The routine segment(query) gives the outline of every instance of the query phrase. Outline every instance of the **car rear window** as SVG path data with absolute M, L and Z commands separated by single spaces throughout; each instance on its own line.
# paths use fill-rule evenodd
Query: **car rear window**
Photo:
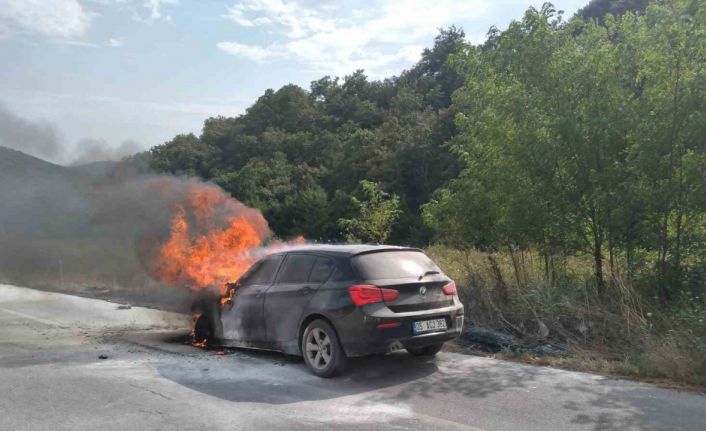
M 418 277 L 424 274 L 428 271 L 434 271 L 441 272 L 435 263 L 422 252 L 409 250 L 411 251 L 392 251 L 378 252 L 359 255 L 352 258 L 352 262 L 359 276 L 364 279 L 374 280 L 381 279 L 391 279 L 413 277 Z
M 321 283 L 326 281 L 329 277 L 331 273 L 335 266 L 333 259 L 325 257 L 318 257 L 309 277 L 309 281 L 316 283 Z

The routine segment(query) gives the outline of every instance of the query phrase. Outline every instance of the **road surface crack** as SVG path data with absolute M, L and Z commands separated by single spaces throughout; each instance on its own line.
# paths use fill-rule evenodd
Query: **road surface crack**
M 173 401 L 173 398 L 167 396 L 157 391 L 141 386 L 134 384 L 129 384 L 129 386 L 139 389 L 141 389 L 168 400 Z

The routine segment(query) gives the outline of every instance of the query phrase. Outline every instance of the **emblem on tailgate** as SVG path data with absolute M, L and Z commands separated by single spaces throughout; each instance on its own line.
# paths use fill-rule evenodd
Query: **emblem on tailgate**
M 427 292 L 427 290 L 425 286 L 421 286 L 419 290 L 419 294 L 422 296 L 425 296 Z

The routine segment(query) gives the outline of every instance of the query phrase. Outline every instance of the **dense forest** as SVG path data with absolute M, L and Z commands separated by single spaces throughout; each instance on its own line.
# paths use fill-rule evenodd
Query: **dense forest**
M 309 90 L 293 85 L 267 91 L 242 116 L 235 118 L 211 118 L 205 121 L 201 136 L 181 135 L 151 150 L 151 166 L 158 171 L 194 175 L 213 180 L 240 200 L 263 211 L 273 230 L 282 237 L 302 235 L 313 241 L 341 241 L 346 234 L 339 220 L 357 216 L 359 199 L 367 199 L 361 181 L 370 181 L 369 193 L 389 193 L 399 197 L 399 216 L 389 238 L 376 236 L 358 238 L 365 241 L 380 240 L 421 245 L 428 242 L 434 233 L 421 221 L 420 206 L 429 201 L 432 193 L 460 173 L 462 162 L 451 152 L 450 143 L 457 134 L 452 93 L 462 86 L 464 79 L 446 60 L 467 48 L 462 29 L 450 28 L 441 32 L 433 48 L 424 51 L 420 63 L 400 76 L 381 81 L 370 81 L 361 70 L 342 79 L 326 77 L 312 83 Z
M 567 21 L 547 3 L 541 10 L 530 9 L 504 31 L 492 28 L 485 43 L 474 47 L 466 42 L 462 28 L 443 29 L 413 68 L 384 81 L 370 81 L 361 70 L 341 79 L 328 77 L 312 82 L 309 90 L 293 85 L 267 91 L 239 118 L 207 118 L 200 136 L 182 134 L 150 151 L 150 165 L 158 171 L 194 175 L 214 181 L 238 199 L 263 211 L 273 230 L 281 237 L 299 235 L 322 242 L 351 239 L 421 245 L 439 241 L 485 249 L 538 248 L 547 257 L 588 251 L 593 256 L 597 286 L 605 285 L 606 265 L 613 270 L 621 259 L 628 277 L 646 265 L 652 267 L 663 299 L 669 300 L 680 287 L 704 284 L 706 185 L 704 31 L 704 4 L 700 1 L 676 1 L 646 8 L 646 2 L 593 2 Z M 368 223 L 355 223 L 360 216 L 370 219 Z
M 483 45 L 469 45 L 461 28 L 444 28 L 414 67 L 383 81 L 369 80 L 362 70 L 342 78 L 322 77 L 306 89 L 293 85 L 266 91 L 242 116 L 207 118 L 200 136 L 182 134 L 142 155 L 156 171 L 196 176 L 213 181 L 245 203 L 262 210 L 276 235 L 285 238 L 300 234 L 313 241 L 377 241 L 453 250 L 473 250 L 487 256 L 487 283 L 493 286 L 487 308 L 516 334 L 536 333 L 524 324 L 533 320 L 538 333 L 559 332 L 564 340 L 593 338 L 604 343 L 635 339 L 632 324 L 651 331 L 648 309 L 676 309 L 670 331 L 688 320 L 684 334 L 698 338 L 705 334 L 703 300 L 706 290 L 706 4 L 703 0 L 639 1 L 593 1 L 569 19 L 549 4 L 530 10 L 504 30 L 491 28 Z M 606 330 L 590 329 L 597 319 L 587 304 L 622 317 L 611 323 L 628 331 L 614 339 Z M 573 300 L 578 306 L 567 311 L 577 331 L 559 317 L 562 307 Z M 472 267 L 464 273 L 471 290 L 480 283 Z M 692 359 L 704 353 L 706 346 L 689 344 Z

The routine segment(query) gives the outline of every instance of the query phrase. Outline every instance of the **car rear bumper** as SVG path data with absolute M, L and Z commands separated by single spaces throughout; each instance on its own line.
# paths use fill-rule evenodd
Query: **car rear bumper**
M 393 352 L 401 349 L 422 347 L 445 342 L 453 339 L 459 336 L 463 327 L 463 306 L 456 300 L 453 306 L 438 309 L 409 313 L 393 313 L 384 306 L 358 309 L 348 316 L 338 330 L 344 350 L 349 357 Z M 448 330 L 442 331 L 414 334 L 412 327 L 414 322 L 440 318 L 445 318 Z

